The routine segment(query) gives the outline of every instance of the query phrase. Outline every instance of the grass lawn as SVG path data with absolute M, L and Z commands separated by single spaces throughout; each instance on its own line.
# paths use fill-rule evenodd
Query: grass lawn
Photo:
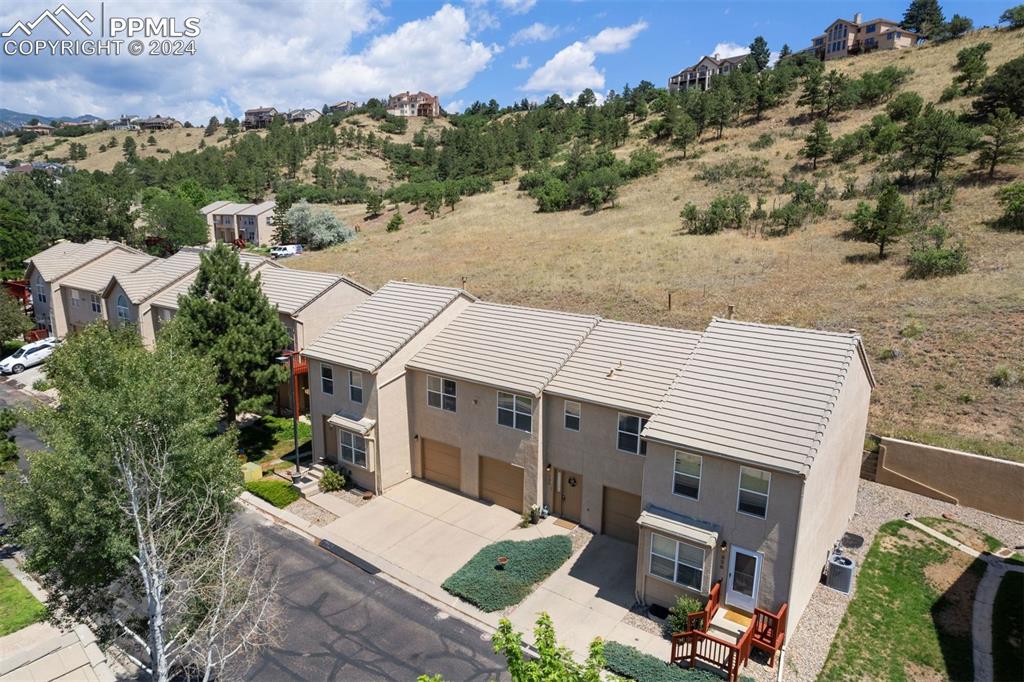
M 998 682 L 1011 682 L 1024 679 L 1024 574 L 1016 571 L 1005 574 L 998 590 L 993 613 L 992 636 L 994 667 L 994 679 Z
M 819 680 L 847 680 L 878 679 L 891 680 L 936 679 L 968 680 L 973 678 L 971 623 L 974 597 L 984 570 L 984 563 L 954 549 L 901 521 L 892 521 L 881 527 L 856 577 L 856 592 L 840 625 Z
M 554 536 L 526 541 L 502 541 L 484 547 L 460 569 L 446 580 L 442 585 L 445 590 L 487 612 L 492 612 L 517 604 L 530 594 L 535 584 L 545 579 L 568 559 L 572 550 L 571 540 L 566 536 Z M 498 558 L 502 556 L 508 557 L 508 564 L 502 569 L 497 568 Z
M 46 616 L 46 608 L 4 567 L 0 564 L 0 637 L 7 635 L 23 628 L 33 623 L 44 620 Z
M 271 416 L 267 415 L 260 418 L 240 430 L 238 446 L 248 461 L 254 461 L 260 463 L 268 462 L 281 458 L 293 458 L 293 424 L 291 418 Z M 312 426 L 301 421 L 298 425 L 300 453 L 305 454 L 309 451 L 312 434 Z
M 245 483 L 246 490 L 279 508 L 284 508 L 295 501 L 300 497 L 299 493 L 291 484 L 283 480 L 266 479 Z

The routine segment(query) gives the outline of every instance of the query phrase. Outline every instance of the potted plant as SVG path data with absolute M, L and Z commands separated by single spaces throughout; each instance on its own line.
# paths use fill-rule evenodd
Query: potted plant
M 540 508 L 538 504 L 533 504 L 530 508 L 530 522 L 535 525 L 539 522 L 540 514 Z
M 498 556 L 495 568 L 498 570 L 503 570 L 507 564 L 509 560 L 507 556 Z

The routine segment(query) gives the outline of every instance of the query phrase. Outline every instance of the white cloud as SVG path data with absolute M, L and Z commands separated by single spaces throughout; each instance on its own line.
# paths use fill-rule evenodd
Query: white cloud
M 523 56 L 515 65 L 514 63 L 514 68 L 520 70 L 524 70 L 530 67 L 530 61 L 527 56 Z
M 464 100 L 458 99 L 450 102 L 443 107 L 445 112 L 450 114 L 455 113 L 459 113 L 464 107 Z
M 539 22 L 535 22 L 529 26 L 520 30 L 513 34 L 509 40 L 509 45 L 513 46 L 521 44 L 536 42 L 542 42 L 553 39 L 557 34 L 559 30 L 557 26 L 550 26 Z
M 595 66 L 596 55 L 620 52 L 628 48 L 632 42 L 647 26 L 645 21 L 639 21 L 629 26 L 623 27 L 609 27 L 584 41 L 575 42 L 560 51 L 533 73 L 521 90 L 535 92 L 557 92 L 561 94 L 577 93 L 587 88 L 596 90 L 604 87 L 605 81 L 604 73 Z
M 397 26 L 391 32 L 376 36 L 359 52 L 350 51 L 352 39 L 378 30 L 386 20 L 370 0 L 349 0 L 327 3 L 258 2 L 239 12 L 238 6 L 207 0 L 184 9 L 176 2 L 124 1 L 106 7 L 108 16 L 178 17 L 199 16 L 202 32 L 196 39 L 197 55 L 175 56 L 4 57 L 10 68 L 0 69 L 0 87 L 7 108 L 54 116 L 90 113 L 109 118 L 124 113 L 168 115 L 195 123 L 262 104 L 284 109 L 349 99 L 362 99 L 407 90 L 423 90 L 445 97 L 457 93 L 490 64 L 495 49 L 473 39 L 470 23 L 463 9 L 446 4 L 432 14 Z M 8 17 L 42 11 L 44 3 L 20 3 L 16 12 L 0 8 L 0 24 L 8 24 Z M 98 18 L 100 4 L 82 0 L 76 11 L 90 10 Z
M 500 4 L 506 9 L 515 14 L 522 14 L 527 12 L 535 6 L 537 0 L 499 0 Z
M 711 55 L 717 55 L 722 58 L 738 56 L 749 53 L 749 47 L 743 46 L 733 42 L 723 42 L 715 45 Z

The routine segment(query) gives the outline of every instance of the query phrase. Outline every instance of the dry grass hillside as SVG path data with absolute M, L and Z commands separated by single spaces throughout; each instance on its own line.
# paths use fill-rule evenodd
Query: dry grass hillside
M 686 160 L 666 148 L 666 165 L 658 174 L 624 186 L 616 206 L 598 212 L 536 213 L 534 202 L 509 183 L 489 194 L 470 197 L 434 220 L 403 206 L 406 224 L 400 232 L 384 232 L 388 215 L 365 223 L 360 206 L 334 207 L 335 212 L 362 228 L 357 241 L 290 261 L 293 267 L 348 273 L 374 287 L 392 279 L 459 285 L 488 300 L 605 315 L 612 318 L 698 329 L 733 303 L 741 319 L 843 330 L 854 328 L 863 333 L 878 384 L 872 399 L 871 430 L 1024 460 L 1024 387 L 995 387 L 988 379 L 999 365 L 1024 372 L 1024 234 L 999 232 L 985 224 L 999 212 L 993 194 L 1001 184 L 1024 176 L 1022 168 L 1003 168 L 996 184 L 975 176 L 967 156 L 954 171 L 960 178 L 949 226 L 967 243 L 972 265 L 967 275 L 918 282 L 904 279 L 906 244 L 900 243 L 885 262 L 872 258 L 874 246 L 839 239 L 856 200 L 834 201 L 827 217 L 787 237 L 769 238 L 735 232 L 706 236 L 680 235 L 679 211 L 688 200 L 704 206 L 717 194 L 742 188 L 730 180 L 713 187 L 694 178 L 699 165 L 746 158 L 767 159 L 775 188 L 784 174 L 810 174 L 797 160 L 809 123 L 795 124 L 795 98 L 764 121 L 726 130 L 722 140 L 705 139 L 699 160 Z M 956 50 L 983 39 L 995 44 L 988 61 L 992 69 L 1020 53 L 1022 32 L 981 33 L 949 44 L 897 53 L 878 53 L 829 65 L 855 75 L 894 62 L 915 70 L 905 88 L 934 101 L 951 79 Z M 862 189 L 875 168 L 839 168 L 826 161 L 818 175 L 836 189 L 851 172 Z M 858 110 L 829 125 L 834 136 L 855 130 L 879 111 Z M 765 132 L 775 137 L 771 147 L 754 152 L 749 145 Z M 968 100 L 956 100 L 951 106 L 968 107 Z

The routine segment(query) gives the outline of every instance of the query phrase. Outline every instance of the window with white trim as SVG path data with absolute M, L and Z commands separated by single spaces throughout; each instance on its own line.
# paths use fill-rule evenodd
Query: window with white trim
M 451 412 L 456 412 L 457 408 L 457 401 L 456 396 L 457 392 L 456 381 L 432 375 L 428 375 L 427 380 L 427 401 L 429 406 Z
M 71 306 L 76 308 L 81 305 L 81 297 L 80 292 L 76 289 L 71 289 Z
M 738 511 L 747 514 L 765 519 L 768 502 L 771 476 L 770 472 L 748 467 L 740 466 L 739 487 L 737 507 Z
M 350 400 L 357 403 L 363 403 L 363 392 L 362 373 L 354 370 L 349 370 L 348 373 L 349 395 Z
M 651 536 L 650 567 L 651 574 L 698 591 L 702 591 L 705 553 L 704 549 L 696 546 L 674 540 L 653 532 Z
M 36 285 L 35 298 L 39 303 L 47 303 L 47 295 L 45 290 L 45 286 L 41 283 Z
M 97 313 L 101 313 L 101 304 L 100 297 L 95 294 L 91 294 L 90 300 L 91 308 L 92 312 Z
M 673 493 L 679 496 L 698 500 L 699 495 L 702 466 L 702 457 L 696 454 L 675 450 L 674 469 Z
M 579 402 L 564 400 L 564 429 L 574 431 L 580 431 L 581 417 L 581 406 Z
M 618 413 L 617 450 L 634 454 L 646 455 L 646 442 L 640 438 L 640 434 L 647 423 L 648 419 L 638 416 Z
M 321 389 L 324 394 L 333 395 L 334 391 L 334 383 L 333 370 L 331 367 L 321 364 Z
M 364 468 L 367 466 L 367 461 L 366 442 L 364 437 L 353 432 L 342 430 L 340 432 L 341 443 L 340 448 L 340 459 L 345 462 Z
M 122 294 L 118 296 L 116 304 L 118 319 L 123 322 L 127 322 L 129 318 L 129 306 L 128 299 Z
M 499 425 L 505 426 L 529 433 L 532 432 L 532 398 L 499 391 L 497 395 L 497 421 Z

